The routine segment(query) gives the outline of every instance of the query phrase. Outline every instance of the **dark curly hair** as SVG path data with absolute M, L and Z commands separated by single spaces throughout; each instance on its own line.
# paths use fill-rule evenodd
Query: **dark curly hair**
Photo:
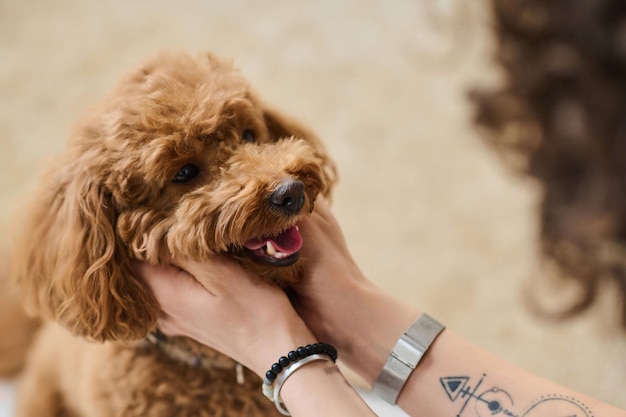
M 555 261 L 562 275 L 579 284 L 584 289 L 582 297 L 560 314 L 567 316 L 583 311 L 593 303 L 601 282 L 609 278 L 615 281 L 624 301 L 626 297 L 626 2 L 622 0 L 491 0 L 497 49 L 495 59 L 505 75 L 505 83 L 497 91 L 474 91 L 470 95 L 476 107 L 475 123 L 485 132 L 485 138 L 512 166 L 538 180 L 544 189 L 541 209 L 541 249 L 548 259 Z M 622 302 L 622 322 L 626 327 L 626 303 Z

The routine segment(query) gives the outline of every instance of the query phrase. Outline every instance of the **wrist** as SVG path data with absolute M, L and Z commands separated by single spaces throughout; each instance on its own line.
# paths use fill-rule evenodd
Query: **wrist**
M 358 305 L 366 305 L 370 307 L 368 310 L 354 316 L 349 324 L 344 324 L 341 330 L 336 330 L 341 337 L 343 343 L 337 341 L 337 345 L 342 361 L 363 378 L 370 386 L 377 378 L 398 339 L 420 314 L 418 310 L 391 297 L 372 285 L 363 285 L 358 289 L 359 297 Z
M 292 415 L 307 416 L 316 416 L 323 415 L 328 417 L 352 415 L 367 416 L 374 416 L 374 414 L 347 382 L 337 367 L 329 362 L 314 362 L 301 368 L 285 383 L 281 392 L 281 397 Z
M 419 364 L 421 363 L 424 356 L 434 341 L 445 328 L 441 323 L 426 314 L 422 314 L 404 333 L 397 341 L 382 370 L 378 376 L 372 388 L 373 393 L 388 403 L 392 404 L 396 404 L 398 396 L 406 384 L 408 379 Z
M 263 379 L 267 370 L 282 356 L 286 356 L 288 352 L 296 349 L 297 347 L 315 343 L 317 340 L 300 319 L 298 319 L 275 327 L 261 338 L 248 345 L 247 352 L 247 356 L 248 360 L 244 364 Z

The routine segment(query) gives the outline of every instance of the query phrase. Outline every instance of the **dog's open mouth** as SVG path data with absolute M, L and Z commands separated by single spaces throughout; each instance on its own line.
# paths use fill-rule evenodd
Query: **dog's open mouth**
M 276 235 L 270 236 L 265 236 L 247 241 L 244 245 L 249 255 L 257 262 L 267 263 L 277 266 L 290 266 L 298 260 L 299 254 L 303 241 L 298 226 L 294 226 Z

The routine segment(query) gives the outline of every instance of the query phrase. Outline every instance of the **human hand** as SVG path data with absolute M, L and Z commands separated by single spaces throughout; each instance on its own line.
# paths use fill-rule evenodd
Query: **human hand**
M 366 278 L 351 255 L 338 223 L 324 199 L 320 197 L 316 202 L 314 212 L 300 226 L 304 241 L 302 256 L 306 266 L 303 280 L 292 288 L 291 300 L 297 311 L 309 328 L 318 339 L 333 344 L 338 350 L 343 361 L 371 382 L 379 371 L 397 339 L 419 314 L 416 309 L 385 293 Z
M 160 329 L 166 334 L 190 337 L 231 357 L 261 376 L 278 357 L 293 349 L 316 341 L 292 307 L 288 298 L 282 290 L 264 282 L 232 260 L 222 256 L 215 256 L 210 263 L 201 263 L 189 260 L 173 259 L 171 265 L 154 266 L 143 263 L 137 265 L 138 271 L 152 289 L 164 313 L 159 322 Z
M 341 345 L 341 341 L 335 339 L 337 335 L 337 326 L 339 321 L 349 320 L 350 311 L 341 307 L 346 305 L 346 301 L 351 299 L 360 294 L 360 290 L 366 288 L 375 290 L 362 273 L 350 253 L 341 230 L 326 201 L 320 196 L 317 200 L 313 213 L 299 225 L 304 239 L 302 257 L 306 266 L 304 279 L 293 288 L 292 301 L 296 309 L 314 333 L 320 340 L 324 340 Z

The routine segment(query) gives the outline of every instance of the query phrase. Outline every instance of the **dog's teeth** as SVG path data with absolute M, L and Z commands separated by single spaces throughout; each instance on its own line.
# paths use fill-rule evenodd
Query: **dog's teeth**
M 287 256 L 286 255 L 286 254 L 282 252 L 276 250 L 276 249 L 270 241 L 269 240 L 266 244 L 266 253 L 270 256 L 276 259 L 281 259 Z
M 270 241 L 269 240 L 266 244 L 266 250 L 267 254 L 273 257 L 275 257 L 277 253 L 276 249 L 274 247 Z

